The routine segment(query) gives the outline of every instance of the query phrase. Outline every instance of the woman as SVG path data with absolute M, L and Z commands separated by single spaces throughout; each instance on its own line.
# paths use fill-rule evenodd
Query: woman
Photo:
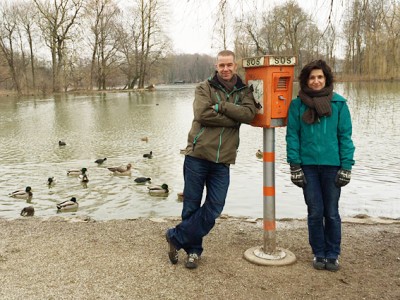
M 303 189 L 304 198 L 308 208 L 308 215 L 307 219 L 309 235 L 309 241 L 314 255 L 313 267 L 319 270 L 326 269 L 330 271 L 336 271 L 340 268 L 338 258 L 340 254 L 341 234 L 341 219 L 339 213 L 339 200 L 342 187 L 349 183 L 351 176 L 351 170 L 354 163 L 353 159 L 355 148 L 351 138 L 352 132 L 351 116 L 345 99 L 333 91 L 333 73 L 324 60 L 317 60 L 308 64 L 302 69 L 299 77 L 300 85 L 299 95 L 291 103 L 289 109 L 286 139 L 287 143 L 287 161 L 290 165 L 292 182 Z

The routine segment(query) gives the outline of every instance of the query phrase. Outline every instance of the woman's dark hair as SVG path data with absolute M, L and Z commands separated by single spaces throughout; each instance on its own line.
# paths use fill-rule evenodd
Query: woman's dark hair
M 312 71 L 313 70 L 317 69 L 321 69 L 323 72 L 326 79 L 326 86 L 331 86 L 334 80 L 333 75 L 331 69 L 324 60 L 316 60 L 311 62 L 304 66 L 300 73 L 299 78 L 298 77 L 301 89 L 302 88 L 307 87 L 307 83 L 309 76 Z

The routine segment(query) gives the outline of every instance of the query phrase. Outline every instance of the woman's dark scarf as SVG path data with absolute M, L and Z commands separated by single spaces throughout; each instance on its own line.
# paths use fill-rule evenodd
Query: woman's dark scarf
M 313 90 L 307 86 L 302 88 L 299 92 L 299 96 L 301 100 L 308 108 L 304 113 L 302 117 L 303 121 L 308 124 L 312 124 L 318 121 L 320 117 L 326 116 L 330 116 L 332 114 L 331 101 L 333 94 L 333 85 L 329 85 L 318 91 Z

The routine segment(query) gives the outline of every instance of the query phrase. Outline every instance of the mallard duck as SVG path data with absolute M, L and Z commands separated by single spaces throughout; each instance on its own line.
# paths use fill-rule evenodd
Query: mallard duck
M 153 154 L 151 150 L 150 153 L 143 154 L 144 159 L 145 158 L 149 158 L 150 160 L 153 156 Z
M 63 202 L 57 204 L 56 206 L 58 211 L 67 211 L 76 210 L 79 206 L 75 197 L 73 197 L 69 200 L 67 200 Z
M 28 200 L 32 198 L 33 194 L 32 195 L 32 190 L 30 186 L 28 186 L 24 189 L 26 190 L 17 190 L 11 193 L 9 193 L 9 196 L 15 198 Z
M 132 166 L 129 162 L 126 166 L 110 167 L 106 168 L 115 175 L 131 175 L 131 168 Z
M 258 150 L 256 153 L 256 157 L 262 159 L 263 157 L 263 152 L 260 151 L 262 150 Z
M 49 177 L 47 181 L 48 188 L 49 187 L 51 187 L 55 185 L 56 183 L 56 179 L 53 177 Z
M 97 160 L 93 161 L 99 165 L 103 164 L 107 159 L 108 158 L 98 158 L 100 159 L 95 159 Z
M 87 168 L 83 168 L 81 169 L 71 169 L 67 171 L 67 175 L 72 176 L 77 176 L 85 174 L 87 172 Z
M 142 141 L 148 142 L 148 137 L 142 137 L 141 140 Z
M 59 144 L 58 142 L 59 146 L 66 146 L 66 143 L 63 141 L 59 140 Z
M 32 206 L 28 206 L 30 207 L 26 207 L 22 209 L 20 215 L 23 216 L 34 216 L 34 207 Z
M 135 179 L 133 180 L 138 184 L 145 184 L 146 182 L 150 182 L 151 180 L 151 178 L 147 177 L 138 177 Z
M 78 176 L 80 182 L 83 183 L 88 183 L 89 181 L 88 177 L 86 173 L 82 174 Z
M 148 187 L 148 188 L 150 195 L 157 196 L 167 196 L 169 192 L 169 190 L 168 185 L 164 183 L 160 186 L 154 185 Z

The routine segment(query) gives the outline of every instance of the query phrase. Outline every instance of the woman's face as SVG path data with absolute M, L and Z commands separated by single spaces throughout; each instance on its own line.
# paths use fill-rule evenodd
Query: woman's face
M 312 70 L 308 78 L 307 84 L 309 88 L 313 90 L 318 91 L 324 88 L 326 83 L 326 78 L 322 70 L 323 69 L 316 69 Z

